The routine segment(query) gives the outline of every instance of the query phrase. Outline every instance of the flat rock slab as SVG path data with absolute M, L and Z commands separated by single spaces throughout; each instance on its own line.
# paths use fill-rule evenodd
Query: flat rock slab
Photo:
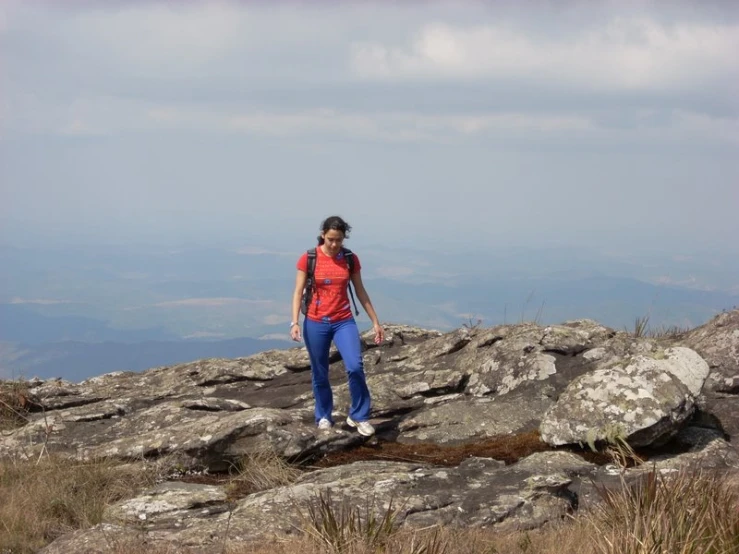
M 403 418 L 398 426 L 399 433 L 396 440 L 403 443 L 416 442 L 433 442 L 439 444 L 451 444 L 462 443 L 509 434 L 518 434 L 536 429 L 547 409 L 553 404 L 553 400 L 545 396 L 536 397 L 513 394 L 509 396 L 469 399 L 461 396 L 456 399 L 419 409 L 411 416 Z

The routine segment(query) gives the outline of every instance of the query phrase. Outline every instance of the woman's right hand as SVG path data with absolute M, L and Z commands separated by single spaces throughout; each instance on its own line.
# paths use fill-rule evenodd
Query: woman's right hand
M 293 341 L 300 342 L 301 340 L 301 335 L 300 326 L 297 324 L 291 326 L 290 331 L 290 335 Z

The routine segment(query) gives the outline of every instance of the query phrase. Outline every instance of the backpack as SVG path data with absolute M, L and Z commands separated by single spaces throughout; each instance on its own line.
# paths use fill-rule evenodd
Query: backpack
M 316 248 L 312 248 L 307 251 L 307 276 L 301 300 L 301 311 L 305 316 L 311 303 L 313 293 L 315 289 L 314 274 L 316 259 Z M 354 273 L 354 258 L 353 253 L 349 248 L 342 247 L 342 253 L 346 259 L 350 275 Z M 359 315 L 359 311 L 357 308 L 350 280 L 348 284 L 348 288 L 355 311 L 355 315 Z

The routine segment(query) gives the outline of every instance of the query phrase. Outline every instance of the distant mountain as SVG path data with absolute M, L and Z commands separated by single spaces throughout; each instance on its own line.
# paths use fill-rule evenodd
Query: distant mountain
M 594 273 L 586 277 L 572 278 L 549 277 L 510 279 L 460 278 L 452 285 L 398 283 L 379 279 L 371 282 L 368 287 L 383 319 L 395 322 L 426 325 L 421 319 L 442 330 L 458 327 L 467 320 L 467 316 L 482 318 L 484 325 L 536 320 L 543 324 L 559 323 L 569 319 L 589 318 L 615 328 L 631 327 L 637 317 L 649 316 L 652 327 L 672 326 L 693 327 L 704 323 L 723 310 L 729 310 L 739 305 L 739 295 L 648 283 L 633 278 L 613 277 Z
M 60 376 L 75 380 L 119 369 L 138 370 L 208 357 L 234 357 L 293 345 L 284 341 L 248 339 L 240 337 L 286 337 L 296 255 L 253 248 L 134 246 L 105 246 L 70 248 L 26 249 L 0 246 L 0 376 Z M 544 325 L 588 317 L 615 328 L 633 327 L 636 318 L 648 315 L 651 328 L 674 325 L 692 327 L 705 323 L 718 312 L 739 306 L 739 262 L 730 257 L 704 253 L 697 257 L 675 257 L 666 254 L 615 256 L 608 252 L 543 247 L 535 249 L 414 250 L 356 245 L 367 288 L 383 323 L 404 323 L 447 331 L 479 318 L 484 326 L 535 320 Z M 362 331 L 371 325 L 363 310 L 357 321 Z
M 231 358 L 246 356 L 267 350 L 288 348 L 297 345 L 287 340 L 262 340 L 250 338 L 240 338 L 220 341 L 147 341 L 135 343 L 106 342 L 90 343 L 67 341 L 37 345 L 17 344 L 0 350 L 0 377 L 37 377 L 44 378 L 60 377 L 72 381 L 79 381 L 94 376 L 118 370 L 140 371 L 148 368 L 187 362 L 199 359 L 216 357 Z
M 176 335 L 160 327 L 139 329 L 112 329 L 107 322 L 89 317 L 69 315 L 50 316 L 39 314 L 20 304 L 0 304 L 0 341 L 18 343 L 39 344 L 48 342 L 67 341 L 75 341 L 96 342 L 103 341 L 136 342 L 147 340 L 172 340 L 177 339 Z

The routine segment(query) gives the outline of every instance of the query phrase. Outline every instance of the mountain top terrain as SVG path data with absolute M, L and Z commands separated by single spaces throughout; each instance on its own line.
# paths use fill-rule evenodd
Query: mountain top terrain
M 205 359 L 138 372 L 114 372 L 74 383 L 58 379 L 3 383 L 3 406 L 13 406 L 14 419 L 4 413 L 0 457 L 34 462 L 50 454 L 71 460 L 111 460 L 127 464 L 145 463 L 166 468 L 159 480 L 135 496 L 109 505 L 100 524 L 63 535 L 44 547 L 43 552 L 103 552 L 111 536 L 145 535 L 151 544 L 175 546 L 181 552 L 208 552 L 227 541 L 246 543 L 294 534 L 301 521 L 295 506 L 337 505 L 372 498 L 379 512 L 396 502 L 394 524 L 410 530 L 441 526 L 511 530 L 539 529 L 598 502 L 598 487 L 612 487 L 652 472 L 670 473 L 688 468 L 734 475 L 739 469 L 739 454 L 735 440 L 739 431 L 739 310 L 721 313 L 699 328 L 645 336 L 643 330 L 619 331 L 587 319 L 546 326 L 527 323 L 486 328 L 470 324 L 450 332 L 389 324 L 385 344 L 375 345 L 369 332 L 363 335 L 365 369 L 373 401 L 374 438 L 362 437 L 344 423 L 349 397 L 341 356 L 334 350 L 330 361 L 337 423 L 330 431 L 317 430 L 314 422 L 309 361 L 305 347 L 269 351 L 242 358 Z M 247 459 L 256 467 L 283 467 L 283 479 L 239 489 L 227 477 Z

